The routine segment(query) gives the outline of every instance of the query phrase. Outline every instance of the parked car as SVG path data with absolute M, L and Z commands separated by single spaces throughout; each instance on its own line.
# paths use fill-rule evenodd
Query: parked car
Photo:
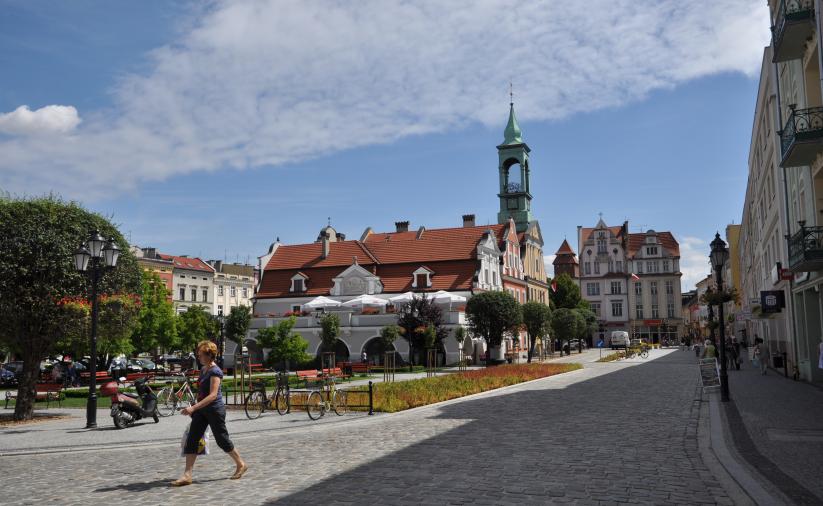
M 14 372 L 11 371 L 0 365 L 0 387 L 12 387 L 18 385 L 18 381 L 17 377 Z
M 23 368 L 23 361 L 14 361 L 3 365 L 4 369 L 13 373 L 19 383 L 22 376 Z
M 162 364 L 157 364 L 151 360 L 144 358 L 139 358 L 129 362 L 139 365 L 142 369 L 143 372 L 165 372 L 165 368 Z
M 584 351 L 587 347 L 587 346 L 585 341 L 580 339 L 573 339 L 569 341 L 569 343 L 570 349 L 574 350 L 578 350 L 581 346 Z
M 627 331 L 612 331 L 611 336 L 610 345 L 611 349 L 626 348 L 628 347 L 630 342 L 630 337 Z

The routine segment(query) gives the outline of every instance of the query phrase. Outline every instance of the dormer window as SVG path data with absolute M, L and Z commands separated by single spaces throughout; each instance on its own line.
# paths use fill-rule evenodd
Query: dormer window
M 432 284 L 431 279 L 432 271 L 424 266 L 422 266 L 413 272 L 412 288 L 422 289 L 431 287 Z
M 309 277 L 302 273 L 296 273 L 291 279 L 291 283 L 290 292 L 298 293 L 305 292 L 308 278 Z

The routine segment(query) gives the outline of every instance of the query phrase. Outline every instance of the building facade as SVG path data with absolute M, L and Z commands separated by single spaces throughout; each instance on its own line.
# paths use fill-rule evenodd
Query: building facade
M 215 314 L 214 297 L 214 279 L 215 269 L 201 259 L 184 256 L 178 256 L 163 254 L 157 254 L 161 259 L 170 261 L 173 266 L 173 303 L 175 312 L 179 314 L 184 312 L 191 306 L 201 306 L 210 314 Z
M 578 226 L 578 256 L 580 264 L 579 283 L 582 297 L 587 300 L 598 319 L 598 329 L 590 339 L 594 342 L 603 339 L 608 345 L 612 331 L 630 331 L 629 297 L 627 292 L 629 275 L 626 255 L 628 244 L 628 221 L 620 226 L 607 226 L 601 217 L 593 229 Z
M 565 239 L 555 254 L 555 258 L 553 261 L 554 273 L 554 277 L 560 276 L 562 274 L 566 274 L 573 280 L 579 278 L 579 265 L 575 253 L 569 244 Z
M 213 295 L 214 305 L 214 314 L 219 315 L 228 315 L 233 307 L 242 306 L 252 307 L 253 303 L 255 280 L 255 270 L 253 266 L 233 263 L 225 263 L 219 260 L 209 260 L 208 264 L 215 270 L 214 279 L 214 291 Z
M 131 246 L 131 252 L 136 258 L 138 265 L 145 271 L 150 272 L 158 276 L 163 283 L 168 293 L 167 299 L 170 303 L 173 299 L 173 291 L 174 287 L 173 280 L 173 262 L 160 258 L 154 248 L 141 248 L 137 246 Z

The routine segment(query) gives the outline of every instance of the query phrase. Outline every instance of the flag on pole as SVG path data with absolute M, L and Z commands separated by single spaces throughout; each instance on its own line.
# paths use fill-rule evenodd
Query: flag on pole
M 633 273 L 632 272 L 631 277 L 634 280 L 640 280 L 639 276 L 637 274 Z
M 557 284 L 556 280 L 552 280 L 551 287 L 552 291 L 556 293 L 557 291 Z

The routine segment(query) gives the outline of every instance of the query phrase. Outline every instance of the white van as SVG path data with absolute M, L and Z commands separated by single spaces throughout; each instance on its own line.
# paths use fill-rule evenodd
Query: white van
M 623 331 L 614 331 L 611 333 L 610 344 L 611 349 L 627 348 L 630 342 L 629 332 Z

